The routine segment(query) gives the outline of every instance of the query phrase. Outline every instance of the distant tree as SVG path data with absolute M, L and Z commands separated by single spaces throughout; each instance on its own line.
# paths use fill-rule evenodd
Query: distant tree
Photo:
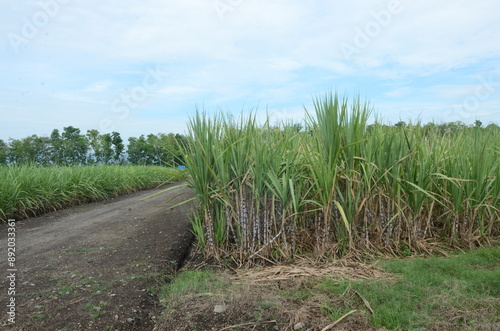
M 127 160 L 124 159 L 125 146 L 123 140 L 118 132 L 102 134 L 97 130 L 88 130 L 85 135 L 81 134 L 80 129 L 69 126 L 63 128 L 62 135 L 58 129 L 54 129 L 49 137 L 41 137 L 34 135 L 21 139 L 12 139 L 7 143 L 0 139 L 0 164 L 6 164 L 11 163 L 15 164 L 62 165 L 104 164 L 128 162 L 133 164 L 150 165 L 177 166 L 185 163 L 181 146 L 187 146 L 189 137 L 171 133 L 167 134 L 161 133 L 156 134 L 142 135 L 138 138 L 132 137 L 128 139 L 127 154 Z
M 150 133 L 147 137 L 145 146 L 144 147 L 146 158 L 146 164 L 156 165 L 160 165 L 162 162 L 163 151 L 163 147 L 160 139 L 157 135 L 151 134 Z
M 35 163 L 41 165 L 45 165 L 45 166 L 50 164 L 51 154 L 50 148 L 51 146 L 50 138 L 46 137 L 33 135 L 31 138 L 31 142 L 35 157 Z
M 175 158 L 177 153 L 177 148 L 175 135 L 173 133 L 165 134 L 157 134 L 158 139 L 158 143 L 159 157 L 157 161 L 157 165 L 173 166 L 175 162 Z
M 407 124 L 403 121 L 400 121 L 396 123 L 395 126 L 396 127 L 406 127 Z
M 123 141 L 119 133 L 117 132 L 112 132 L 111 136 L 112 140 L 111 138 L 114 153 L 113 157 L 115 161 L 116 162 L 120 162 L 122 158 L 122 155 L 124 150 L 124 146 Z
M 449 133 L 456 133 L 465 130 L 467 127 L 467 125 L 460 121 L 455 121 L 457 122 L 450 122 L 439 125 L 439 130 L 440 130 L 442 134 Z
M 297 134 L 302 131 L 303 127 L 304 126 L 300 123 L 296 123 L 291 126 L 291 127 L 294 134 Z
M 86 138 L 87 138 L 89 145 L 89 153 L 87 157 L 87 163 L 90 164 L 100 164 L 102 161 L 102 150 L 101 145 L 100 134 L 98 130 L 93 129 L 91 130 L 87 130 Z
M 187 137 L 183 135 L 177 134 L 175 135 L 176 145 L 176 152 L 174 160 L 174 166 L 180 165 L 184 165 L 185 164 L 185 160 L 184 155 L 182 151 L 183 148 L 187 147 L 189 141 Z
M 135 143 L 135 149 L 131 151 L 140 151 L 143 163 L 146 164 L 168 166 L 172 167 L 183 163 L 182 153 L 179 146 L 187 141 L 183 136 L 179 135 L 159 133 L 158 135 L 150 134 L 144 139 L 142 135 Z
M 105 164 L 110 164 L 114 154 L 112 146 L 112 139 L 111 134 L 107 133 L 108 134 L 102 134 L 100 137 L 102 152 L 102 162 Z
M 26 148 L 25 143 L 22 139 L 10 139 L 9 144 L 9 163 L 15 164 L 17 165 L 26 164 L 30 163 L 30 157 L 29 153 Z
M 474 127 L 477 128 L 481 128 L 482 124 L 482 122 L 478 120 L 477 119 L 474 123 Z
M 21 140 L 14 139 L 10 139 L 9 141 L 8 162 L 11 164 L 15 164 L 19 165 L 20 164 L 27 163 L 27 158 L 24 150 L 23 145 Z
M 7 159 L 8 155 L 9 147 L 4 141 L 0 139 L 0 165 L 5 164 L 7 164 Z
M 437 131 L 437 127 L 435 123 L 431 122 L 428 123 L 423 126 L 423 127 L 425 134 L 431 134 L 436 132 Z
M 128 161 L 133 164 L 148 164 L 149 160 L 148 156 L 147 145 L 144 135 L 142 135 L 138 138 L 134 137 L 130 137 L 128 140 L 129 142 L 127 150 L 128 157 Z
M 39 137 L 34 135 L 20 139 L 10 139 L 9 148 L 7 154 L 8 163 L 19 164 L 27 164 L 48 165 L 50 162 L 50 147 L 49 138 L 45 137 Z
M 129 163 L 134 164 L 138 164 L 137 144 L 137 140 L 139 140 L 135 137 L 130 137 L 128 138 L 127 155 L 127 159 Z
M 496 130 L 500 130 L 500 126 L 496 125 L 498 124 L 493 123 L 489 123 L 486 127 L 486 128 L 484 129 L 493 131 Z
M 87 153 L 89 147 L 88 142 L 85 136 L 80 133 L 80 129 L 72 127 L 73 126 L 63 127 L 62 139 L 63 141 L 64 161 L 65 163 L 74 165 L 79 164 L 85 164 Z
M 60 134 L 58 129 L 54 129 L 51 134 L 50 137 L 50 157 L 52 164 L 59 165 L 63 163 L 64 161 L 64 145 Z
M 179 163 L 180 157 L 180 153 L 177 140 L 180 140 L 182 136 L 177 136 L 172 133 L 166 134 L 159 133 L 158 135 L 150 134 L 146 137 L 142 135 L 138 138 L 133 137 L 129 138 L 129 142 L 127 150 L 128 157 L 128 161 L 133 164 L 153 165 L 174 166 Z

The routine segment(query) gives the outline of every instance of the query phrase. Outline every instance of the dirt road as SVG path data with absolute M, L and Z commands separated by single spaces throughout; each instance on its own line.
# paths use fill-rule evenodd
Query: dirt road
M 160 312 L 155 291 L 164 274 L 172 272 L 183 259 L 192 240 L 189 222 L 186 215 L 191 207 L 186 204 L 172 209 L 166 208 L 190 197 L 189 189 L 184 188 L 175 189 L 145 200 L 141 199 L 159 191 L 160 189 L 138 192 L 110 200 L 67 209 L 34 218 L 16 222 L 16 251 L 15 324 L 9 323 L 7 312 L 10 299 L 7 258 L 7 224 L 0 225 L 0 272 L 2 276 L 0 287 L 0 324 L 2 329 L 25 330 L 152 330 Z M 161 208 L 156 206 L 181 193 L 185 193 Z

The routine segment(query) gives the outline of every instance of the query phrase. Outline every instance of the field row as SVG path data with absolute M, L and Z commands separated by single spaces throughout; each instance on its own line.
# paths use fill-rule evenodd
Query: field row
M 358 99 L 350 100 L 332 94 L 315 100 L 315 111 L 309 112 L 303 126 L 285 123 L 275 126 L 268 123 L 258 126 L 254 115 L 238 118 L 222 114 L 211 117 L 198 112 L 189 123 L 190 144 L 185 152 L 187 167 L 191 175 L 190 183 L 201 204 L 201 211 L 192 221 L 200 244 L 208 255 L 231 257 L 240 263 L 250 262 L 255 258 L 277 261 L 290 260 L 297 254 L 313 255 L 317 257 L 342 256 L 359 252 L 381 252 L 399 255 L 429 252 L 438 245 L 473 247 L 500 235 L 500 129 L 496 127 L 466 127 L 442 131 L 438 125 L 407 124 L 396 127 L 378 123 L 366 125 L 372 108 Z
M 4 221 L 9 218 L 20 219 L 30 217 L 45 212 L 57 210 L 65 207 L 95 201 L 102 200 L 143 189 L 152 188 L 166 183 L 172 180 L 174 176 L 178 174 L 178 169 L 150 166 L 126 166 L 108 165 L 110 166 L 64 167 L 6 166 L 0 167 L 0 221 Z

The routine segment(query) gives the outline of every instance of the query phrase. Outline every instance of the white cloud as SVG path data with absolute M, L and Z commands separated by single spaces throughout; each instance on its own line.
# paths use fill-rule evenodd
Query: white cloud
M 105 91 L 109 89 L 109 87 L 113 85 L 113 82 L 109 81 L 100 81 L 102 82 L 97 82 L 83 89 L 82 92 L 94 93 L 95 92 L 101 92 Z
M 284 71 L 293 71 L 301 68 L 302 66 L 301 64 L 296 61 L 293 60 L 288 58 L 280 58 L 278 59 L 270 59 L 267 64 L 267 67 L 273 70 Z
M 156 93 L 161 94 L 168 95 L 166 96 L 173 95 L 179 95 L 192 94 L 197 92 L 198 90 L 195 88 L 188 86 L 167 86 L 169 87 L 162 88 L 156 91 Z
M 385 95 L 392 98 L 400 98 L 405 96 L 411 93 L 412 91 L 413 90 L 409 87 L 401 87 L 387 92 L 383 94 Z
M 103 117 L 110 112 L 111 102 L 126 91 L 140 85 L 148 68 L 159 65 L 166 67 L 164 80 L 138 108 L 145 114 L 150 114 L 150 125 L 155 126 L 155 118 L 161 109 L 178 115 L 180 108 L 186 121 L 188 110 L 195 105 L 239 111 L 244 107 L 251 108 L 257 106 L 295 114 L 302 113 L 302 105 L 327 88 L 370 96 L 374 102 L 392 120 L 421 113 L 429 118 L 475 94 L 478 76 L 491 76 L 500 82 L 500 43 L 496 42 L 500 27 L 500 2 L 489 0 L 444 2 L 399 0 L 402 11 L 391 15 L 389 24 L 380 24 L 380 31 L 369 36 L 369 43 L 361 48 L 348 60 L 340 50 L 343 43 L 354 45 L 357 33 L 378 22 L 373 13 L 386 11 L 394 0 L 337 2 L 284 0 L 268 1 L 243 1 L 220 17 L 211 0 L 191 0 L 168 2 L 158 0 L 134 1 L 70 1 L 30 40 L 22 52 L 15 53 L 5 36 L 10 32 L 21 33 L 24 18 L 30 19 L 40 8 L 35 1 L 9 2 L 1 13 L 0 33 L 4 36 L 0 61 L 3 112 L 5 121 L 16 121 L 18 109 L 24 109 L 35 118 L 67 118 L 70 125 L 91 124 L 86 116 Z M 498 117 L 495 107 L 499 100 L 498 88 L 477 108 L 477 113 L 491 121 Z M 53 122 L 39 121 L 50 131 Z M 142 131 L 148 131 L 148 120 L 144 119 Z M 64 115 L 68 108 L 78 110 Z

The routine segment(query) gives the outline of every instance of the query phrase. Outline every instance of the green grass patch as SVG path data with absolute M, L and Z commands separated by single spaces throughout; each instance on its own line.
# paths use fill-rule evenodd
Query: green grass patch
M 42 290 L 38 292 L 38 296 L 43 297 L 48 297 L 53 293 L 49 291 L 44 291 Z
M 219 292 L 227 285 L 214 273 L 204 270 L 206 271 L 186 271 L 179 274 L 169 283 L 165 284 L 160 292 L 160 299 L 164 302 L 177 299 L 186 296 L 207 293 Z
M 46 309 L 43 307 L 39 307 L 38 306 L 37 311 L 35 314 L 31 315 L 29 319 L 31 323 L 35 323 L 35 322 L 44 320 L 48 317 L 46 314 Z
M 85 305 L 84 304 L 83 310 L 85 311 L 89 311 L 91 315 L 91 317 L 95 319 L 105 314 L 104 307 L 105 309 L 106 303 L 101 301 L 98 305 L 95 305 L 91 303 L 90 302 Z
M 481 323 L 491 325 L 500 323 L 500 263 L 500 246 L 455 255 L 447 258 L 431 257 L 387 261 L 381 265 L 385 270 L 398 276 L 396 280 L 344 281 L 340 282 L 332 279 L 325 279 L 320 284 L 321 289 L 333 295 L 344 296 L 347 309 L 366 309 L 360 297 L 361 296 L 367 300 L 373 310 L 373 315 L 366 314 L 375 327 L 384 327 L 388 329 L 401 329 L 406 330 L 427 329 L 437 325 L 442 325 L 446 328 L 467 328 Z M 360 294 L 351 295 L 355 291 Z
M 74 289 L 73 285 L 67 285 L 62 288 L 58 289 L 57 292 L 60 296 L 69 295 Z

